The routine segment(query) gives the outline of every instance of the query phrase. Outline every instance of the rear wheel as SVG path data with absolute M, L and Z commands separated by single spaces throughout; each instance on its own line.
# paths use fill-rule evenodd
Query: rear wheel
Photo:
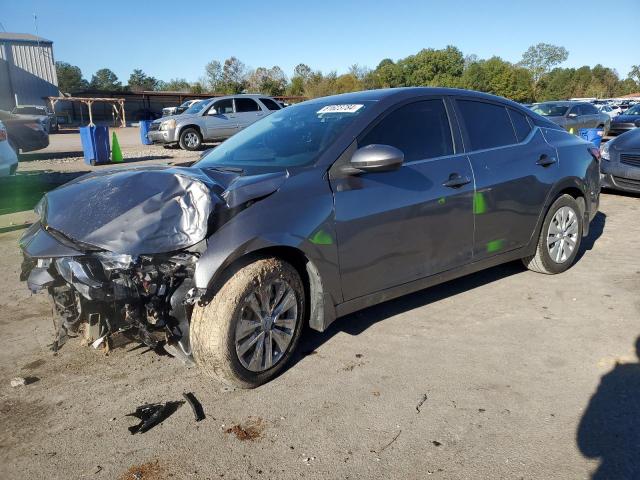
M 193 128 L 187 128 L 181 132 L 179 142 L 180 147 L 185 150 L 194 151 L 200 149 L 202 142 L 202 137 L 200 133 L 197 129 Z
M 224 382 L 242 388 L 253 388 L 274 378 L 285 366 L 296 347 L 300 337 L 305 316 L 305 291 L 299 275 L 291 265 L 277 258 L 268 258 L 256 261 L 233 272 L 210 302 L 204 307 L 196 306 L 193 312 L 190 330 L 190 338 L 196 363 L 208 374 L 218 378 Z
M 550 274 L 564 273 L 573 264 L 578 253 L 583 233 L 583 216 L 578 202 L 569 195 L 562 195 L 553 203 L 546 216 L 542 227 L 535 255 L 523 258 L 523 262 L 528 269 L 541 273 Z

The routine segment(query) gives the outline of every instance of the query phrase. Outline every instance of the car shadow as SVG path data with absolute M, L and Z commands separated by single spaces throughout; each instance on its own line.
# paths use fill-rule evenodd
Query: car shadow
M 598 211 L 590 224 L 588 236 L 582 239 L 579 252 L 576 258 L 576 262 L 580 261 L 587 251 L 592 250 L 596 242 L 603 234 L 606 222 L 606 213 Z
M 338 333 L 342 332 L 357 336 L 376 323 L 387 318 L 442 300 L 510 276 L 527 270 L 519 260 L 494 267 L 412 293 L 354 313 L 338 319 L 324 332 L 318 332 L 307 327 L 300 342 L 297 354 L 293 358 L 289 368 L 308 355 L 316 353 L 316 349 L 329 340 Z M 597 241 L 603 234 L 606 221 L 606 214 L 598 212 L 591 223 L 588 237 L 583 238 L 576 261 L 580 260 L 586 251 L 593 249 Z
M 501 265 L 450 281 L 370 307 L 338 319 L 330 325 L 326 331 L 321 333 L 307 328 L 303 335 L 297 353 L 293 358 L 290 367 L 308 355 L 316 353 L 316 349 L 340 332 L 355 336 L 359 335 L 376 323 L 396 315 L 437 302 L 444 299 L 525 271 L 526 269 L 522 263 L 518 261 Z
M 576 440 L 579 450 L 585 457 L 600 460 L 600 465 L 591 478 L 595 480 L 615 479 L 620 480 L 640 479 L 640 362 L 633 363 L 617 363 L 611 371 L 603 376 L 597 389 L 591 398 L 578 426 Z M 640 336 L 636 341 L 636 354 L 640 359 Z

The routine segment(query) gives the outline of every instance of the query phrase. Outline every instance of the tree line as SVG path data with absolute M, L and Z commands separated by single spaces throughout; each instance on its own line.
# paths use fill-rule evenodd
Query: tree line
M 279 66 L 250 69 L 236 57 L 230 57 L 222 63 L 214 59 L 206 65 L 202 76 L 195 83 L 179 78 L 163 81 L 147 75 L 140 69 L 135 69 L 124 86 L 113 71 L 107 68 L 100 69 L 87 82 L 79 67 L 63 62 L 55 62 L 60 90 L 69 93 L 88 89 L 102 91 L 171 91 L 187 93 L 233 94 L 242 92 L 267 94 L 273 96 L 282 95 L 316 97 L 367 89 L 412 86 L 435 86 L 471 89 L 491 93 L 521 102 L 528 102 L 577 97 L 615 97 L 640 91 L 640 65 L 633 66 L 627 77 L 621 78 L 614 69 L 598 64 L 593 67 L 567 68 L 558 67 L 569 57 L 568 51 L 560 46 L 542 43 L 529 47 L 519 63 L 511 63 L 497 56 L 481 60 L 475 55 L 464 55 L 457 47 L 449 46 L 443 49 L 428 48 L 398 60 L 384 59 L 373 69 L 355 64 L 344 74 L 338 75 L 335 70 L 325 74 L 302 63 L 295 67 L 290 79 Z

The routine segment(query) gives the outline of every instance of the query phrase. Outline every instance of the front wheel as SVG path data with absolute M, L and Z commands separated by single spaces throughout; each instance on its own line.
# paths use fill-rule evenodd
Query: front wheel
M 254 388 L 274 378 L 286 365 L 298 343 L 305 317 L 305 290 L 299 275 L 294 267 L 278 258 L 268 258 L 255 261 L 227 275 L 227 280 L 206 306 L 196 306 L 193 312 L 190 329 L 190 338 L 196 363 L 209 375 L 216 377 L 225 383 L 242 388 Z
M 190 151 L 194 151 L 200 149 L 202 142 L 202 137 L 199 131 L 194 128 L 187 128 L 180 133 L 179 144 L 182 149 Z
M 529 257 L 523 258 L 523 262 L 528 269 L 541 273 L 550 274 L 562 273 L 572 266 L 578 253 L 583 233 L 583 216 L 578 202 L 569 195 L 562 195 L 553 203 L 544 220 L 535 254 Z

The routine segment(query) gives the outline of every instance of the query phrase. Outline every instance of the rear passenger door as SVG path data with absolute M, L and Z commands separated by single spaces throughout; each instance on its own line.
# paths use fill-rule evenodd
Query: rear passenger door
M 240 130 L 245 128 L 263 117 L 265 114 L 260 105 L 252 98 L 234 98 L 236 115 L 238 123 L 238 127 Z
M 470 262 L 473 244 L 473 175 L 467 156 L 459 149 L 454 149 L 454 140 L 445 103 L 441 98 L 431 98 L 394 107 L 360 135 L 357 141 L 358 148 L 373 144 L 391 145 L 401 150 L 405 157 L 404 164 L 396 171 L 363 173 L 359 175 L 340 175 L 340 168 L 331 168 L 330 177 L 335 199 L 335 220 L 344 299 L 348 300 L 422 278 Z
M 473 99 L 460 98 L 455 101 L 465 140 L 465 148 L 468 153 L 475 176 L 476 189 L 473 208 L 475 223 L 474 260 L 478 260 L 522 247 L 527 245 L 532 236 L 543 205 L 556 177 L 558 166 L 555 149 L 548 145 L 539 128 L 535 127 L 521 111 L 501 104 Z

